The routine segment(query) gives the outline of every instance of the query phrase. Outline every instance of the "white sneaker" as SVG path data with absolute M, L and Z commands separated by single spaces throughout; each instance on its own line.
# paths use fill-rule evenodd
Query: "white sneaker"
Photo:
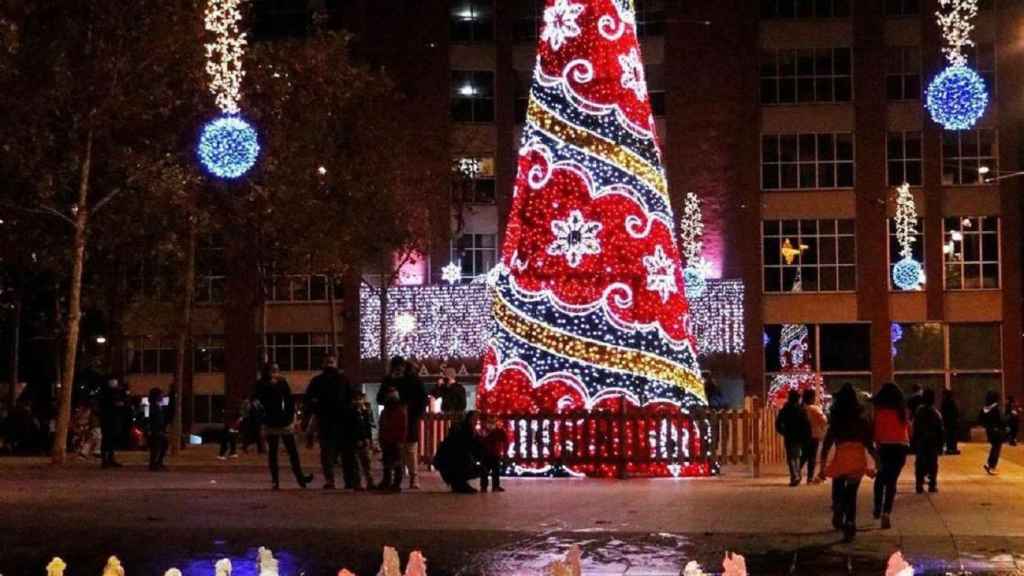
M 222 455 L 220 455 L 216 458 L 219 460 L 223 461 L 227 460 L 227 457 Z
M 236 453 L 234 453 L 230 455 L 230 458 L 235 459 L 239 458 L 239 455 Z

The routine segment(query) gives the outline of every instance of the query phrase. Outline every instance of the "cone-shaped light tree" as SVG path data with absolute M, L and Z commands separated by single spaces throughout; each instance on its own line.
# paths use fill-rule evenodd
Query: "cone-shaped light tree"
M 711 473 L 713 467 L 704 456 L 708 439 L 703 423 L 690 415 L 707 404 L 692 334 L 673 217 L 637 38 L 633 0 L 546 0 L 524 134 L 518 156 L 518 173 L 500 263 L 490 275 L 495 330 L 486 355 L 478 402 L 482 411 L 494 414 L 551 414 L 583 411 L 625 413 L 639 416 L 673 414 L 688 422 L 672 444 L 677 464 L 638 464 L 652 459 L 641 453 L 629 473 L 691 475 Z M 638 439 L 659 434 L 655 429 L 630 429 Z M 578 466 L 579 472 L 608 474 L 599 466 Z M 620 440 L 608 440 L 610 451 L 622 450 Z

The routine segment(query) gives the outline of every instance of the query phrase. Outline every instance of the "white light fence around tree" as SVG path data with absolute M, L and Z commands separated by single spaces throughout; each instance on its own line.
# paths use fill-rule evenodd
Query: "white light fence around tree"
M 491 327 L 491 299 L 485 283 L 472 284 L 394 287 L 388 291 L 388 356 L 398 354 L 424 359 L 478 358 L 483 354 Z M 690 301 L 691 331 L 697 339 L 699 352 L 703 355 L 718 354 L 740 354 L 744 348 L 743 309 L 744 288 L 741 281 L 708 279 L 702 295 Z M 360 296 L 361 312 L 361 355 L 365 359 L 379 358 L 380 300 L 377 290 L 363 287 Z

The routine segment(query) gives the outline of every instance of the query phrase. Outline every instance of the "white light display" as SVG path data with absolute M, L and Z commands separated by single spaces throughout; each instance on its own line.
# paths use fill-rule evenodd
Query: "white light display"
M 968 60 L 963 53 L 964 46 L 973 46 L 975 42 L 969 37 L 974 27 L 974 20 L 978 12 L 978 0 L 938 0 L 939 8 L 936 12 L 936 17 L 946 44 L 942 49 L 951 66 L 965 66 Z
M 903 290 L 918 290 L 924 282 L 924 272 L 921 264 L 914 259 L 912 246 L 916 239 L 918 217 L 915 202 L 909 184 L 905 183 L 897 189 L 896 204 L 896 211 L 894 219 L 896 230 L 896 236 L 900 249 L 901 260 L 896 263 L 893 268 L 893 284 Z
M 484 353 L 488 334 L 492 327 L 491 297 L 484 282 L 453 286 L 436 286 L 394 287 L 388 293 L 389 339 L 388 355 L 401 354 L 423 359 L 478 358 Z M 744 349 L 743 300 L 744 287 L 741 281 L 708 279 L 706 292 L 690 302 L 690 324 L 701 354 L 741 354 Z M 379 297 L 374 291 L 364 288 L 361 293 L 361 356 L 368 359 L 379 357 Z
M 442 268 L 442 280 L 451 285 L 458 283 L 461 279 L 461 267 L 454 262 L 451 262 Z
M 693 191 L 685 194 L 683 212 L 680 224 L 680 237 L 683 255 L 686 260 L 686 267 L 683 272 L 686 297 L 690 300 L 698 298 L 702 295 L 707 285 L 706 280 L 711 266 L 702 256 L 703 243 L 701 239 L 704 229 L 699 197 Z
M 942 50 L 950 64 L 934 78 L 927 89 L 925 102 L 933 120 L 948 130 L 963 130 L 972 127 L 984 113 L 989 99 L 987 89 L 983 80 L 977 72 L 968 67 L 964 47 L 973 46 L 974 42 L 970 37 L 978 11 L 977 0 L 938 0 L 939 9 L 935 13 L 945 44 Z

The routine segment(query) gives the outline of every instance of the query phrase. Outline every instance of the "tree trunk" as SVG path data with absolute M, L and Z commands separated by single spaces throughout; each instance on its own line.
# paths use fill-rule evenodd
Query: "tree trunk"
M 65 333 L 66 337 L 57 422 L 51 456 L 53 464 L 65 464 L 67 442 L 71 413 L 71 409 L 81 315 L 81 292 L 89 218 L 88 203 L 89 184 L 92 158 L 92 144 L 93 134 L 91 129 L 87 135 L 84 158 L 82 164 L 77 202 L 74 213 L 74 235 L 72 255 L 72 272 L 69 283 L 68 310 Z
M 21 290 L 16 290 L 15 296 L 14 306 L 11 319 L 11 331 L 12 337 L 10 353 L 10 375 L 9 404 L 12 409 L 17 399 L 17 389 L 20 378 L 19 371 L 20 349 L 20 330 L 22 314 L 22 294 Z
M 188 214 L 189 225 L 186 252 L 183 296 L 181 306 L 182 317 L 177 336 L 177 356 L 176 360 L 174 394 L 172 400 L 174 407 L 170 448 L 171 454 L 177 454 L 182 447 L 183 429 L 182 421 L 183 407 L 183 392 L 186 375 L 186 356 L 191 350 L 190 341 L 195 282 L 196 250 L 196 222 L 193 214 Z
M 339 357 L 338 327 L 337 318 L 336 299 L 335 288 L 336 284 L 334 275 L 328 276 L 328 295 L 330 319 L 330 347 L 335 358 Z
M 342 353 L 342 365 L 350 381 L 358 386 L 362 383 L 361 350 L 361 314 L 360 301 L 361 273 L 349 269 L 342 277 L 342 299 L 341 303 L 343 323 L 341 327 Z

